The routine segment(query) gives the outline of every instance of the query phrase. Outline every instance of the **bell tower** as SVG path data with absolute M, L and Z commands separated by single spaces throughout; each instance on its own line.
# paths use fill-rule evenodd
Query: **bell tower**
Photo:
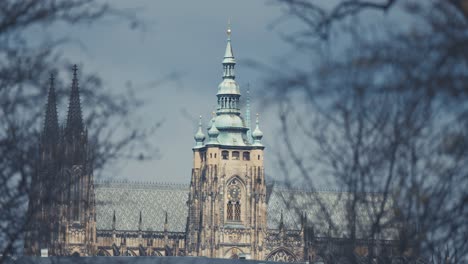
M 264 239 L 266 232 L 266 191 L 263 162 L 264 147 L 261 142 L 263 135 L 259 128 L 259 121 L 257 116 L 256 127 L 252 134 L 248 133 L 250 125 L 246 123 L 241 115 L 240 102 L 241 95 L 239 86 L 236 81 L 234 69 L 236 64 L 231 45 L 231 29 L 227 28 L 227 44 L 223 62 L 223 76 L 217 92 L 217 108 L 208 126 L 208 137 L 207 142 L 203 129 L 201 116 L 195 139 L 196 143 L 193 149 L 193 165 L 188 204 L 189 208 L 187 231 L 186 251 L 188 255 L 222 258 L 238 258 L 243 256 L 253 259 L 264 259 Z

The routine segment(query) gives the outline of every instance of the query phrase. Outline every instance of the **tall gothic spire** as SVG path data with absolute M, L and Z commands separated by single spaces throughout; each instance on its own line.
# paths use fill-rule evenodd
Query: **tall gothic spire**
M 48 97 L 46 107 L 45 119 L 44 124 L 43 135 L 43 139 L 45 143 L 53 143 L 57 142 L 59 135 L 59 130 L 57 110 L 56 99 L 56 94 L 54 84 L 54 76 L 52 73 L 50 76 L 50 86 L 48 92 Z
M 80 135 L 83 131 L 83 124 L 81 107 L 79 89 L 77 75 L 77 66 L 76 63 L 73 67 L 73 77 L 71 91 L 69 101 L 67 120 L 66 127 L 66 132 L 68 136 L 76 136 Z

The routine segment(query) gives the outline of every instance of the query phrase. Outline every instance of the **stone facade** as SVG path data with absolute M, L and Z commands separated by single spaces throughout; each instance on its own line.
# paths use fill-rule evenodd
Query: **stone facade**
M 47 106 L 45 123 L 38 154 L 36 169 L 30 194 L 29 212 L 30 220 L 25 237 L 25 254 L 30 255 L 39 255 L 41 249 L 47 248 L 51 255 L 75 255 L 88 256 L 94 254 L 96 245 L 96 222 L 92 155 L 87 136 L 87 132 L 82 122 L 76 64 L 73 70 L 73 79 L 66 125 L 63 130 L 59 130 L 57 115 L 54 84 L 52 75 Z
M 194 166 L 190 188 L 189 203 L 189 211 L 187 235 L 187 253 L 191 255 L 224 258 L 234 257 L 243 254 L 248 254 L 254 259 L 264 259 L 264 241 L 266 232 L 266 189 L 263 162 L 263 149 L 252 147 L 229 148 L 221 146 L 207 146 L 207 147 L 194 150 Z
M 261 142 L 263 134 L 260 130 L 258 114 L 255 128 L 250 134 L 250 108 L 246 112 L 246 120 L 242 117 L 240 107 L 240 90 L 234 75 L 235 60 L 231 46 L 230 31 L 228 29 L 228 40 L 223 62 L 223 79 L 218 88 L 217 97 L 218 106 L 209 124 L 207 141 L 203 131 L 201 117 L 193 149 L 193 168 L 189 185 L 118 182 L 94 183 L 92 169 L 92 153 L 88 144 L 87 133 L 82 121 L 77 76 L 75 66 L 66 129 L 59 130 L 54 90 L 52 78 L 47 106 L 45 123 L 31 197 L 28 210 L 32 220 L 25 237 L 25 254 L 30 255 L 39 255 L 41 249 L 48 249 L 49 255 L 110 256 L 203 256 L 217 258 L 244 258 L 287 262 L 314 261 L 334 263 L 341 256 L 352 254 L 364 257 L 372 250 L 378 254 L 395 255 L 398 244 L 398 225 L 393 225 L 382 231 L 379 237 L 372 237 L 366 227 L 374 216 L 363 208 L 359 209 L 353 223 L 353 235 L 358 239 L 349 239 L 349 228 L 348 202 L 356 194 L 348 193 L 295 190 L 279 187 L 268 183 L 265 178 L 264 163 L 264 147 Z M 365 194 L 364 200 L 371 203 L 379 200 L 379 195 Z M 324 207 L 329 209 L 328 219 L 323 219 Z M 388 211 L 391 212 L 392 204 L 388 202 Z M 390 216 L 383 214 L 382 219 Z

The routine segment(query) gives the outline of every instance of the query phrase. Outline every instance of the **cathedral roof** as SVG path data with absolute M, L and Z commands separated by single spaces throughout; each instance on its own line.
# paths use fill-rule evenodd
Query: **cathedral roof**
M 305 215 L 308 223 L 314 230 L 315 235 L 319 237 L 349 237 L 349 232 L 350 228 L 349 221 L 350 217 L 348 214 L 353 194 L 348 192 L 328 191 L 318 191 L 293 189 L 276 186 L 270 186 L 267 211 L 268 215 L 268 229 L 278 229 L 281 221 L 281 214 L 283 214 L 283 225 L 288 230 L 301 230 L 301 216 Z M 356 236 L 359 238 L 366 238 L 369 230 L 363 227 L 371 227 L 384 196 L 379 193 L 365 193 L 360 196 L 361 202 L 357 203 L 356 208 Z M 387 239 L 396 239 L 398 233 L 391 220 L 394 220 L 393 215 L 391 200 L 387 202 L 386 211 L 381 220 L 382 226 L 386 227 L 382 233 L 382 238 Z
M 168 232 L 185 232 L 188 210 L 187 204 L 189 189 L 188 185 L 154 183 L 118 182 L 100 182 L 95 185 L 97 225 L 97 230 L 111 230 L 114 211 L 116 218 L 116 230 L 138 231 L 140 211 L 142 215 L 142 231 L 163 231 L 166 211 L 168 215 Z M 333 191 L 316 191 L 291 189 L 275 185 L 268 187 L 268 229 L 278 229 L 283 215 L 283 225 L 286 230 L 301 230 L 301 215 L 306 214 L 307 221 L 314 230 L 315 235 L 319 237 L 344 237 L 349 236 L 349 218 L 347 214 L 352 193 Z M 383 195 L 376 193 L 366 193 L 363 198 L 366 203 L 357 204 L 357 220 L 356 231 L 358 238 L 365 238 L 367 231 L 362 227 L 369 227 L 375 216 L 369 204 L 379 205 Z M 397 235 L 397 229 L 390 225 L 384 230 L 382 235 L 384 239 L 395 239 Z M 392 205 L 389 202 L 387 208 L 389 213 L 383 215 L 382 223 L 389 222 Z
M 97 230 L 112 230 L 113 216 L 115 211 L 116 225 L 116 230 L 138 230 L 139 225 L 140 211 L 142 216 L 142 231 L 163 231 L 166 211 L 168 218 L 168 232 L 184 232 L 186 227 L 188 208 L 186 203 L 188 198 L 189 186 L 185 185 L 153 183 L 117 182 L 100 182 L 95 185 L 96 213 Z

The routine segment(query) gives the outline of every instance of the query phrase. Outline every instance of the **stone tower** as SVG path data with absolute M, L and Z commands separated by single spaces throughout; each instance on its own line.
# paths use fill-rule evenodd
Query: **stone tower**
M 30 223 L 25 240 L 25 255 L 39 255 L 42 248 L 47 250 L 49 255 L 78 255 L 83 256 L 95 254 L 96 229 L 95 205 L 92 160 L 92 152 L 88 142 L 88 136 L 83 124 L 77 75 L 77 69 L 76 64 L 73 69 L 73 78 L 69 102 L 67 119 L 65 128 L 59 131 L 55 91 L 52 77 L 49 91 L 44 128 L 39 149 L 39 156 L 36 166 L 36 170 L 32 182 L 33 187 L 30 197 L 29 209 Z
M 200 116 L 199 129 L 195 136 L 196 145 L 193 149 L 193 166 L 188 204 L 189 208 L 187 231 L 186 251 L 188 255 L 224 258 L 238 258 L 243 256 L 254 259 L 264 259 L 264 240 L 266 232 L 266 191 L 263 161 L 264 147 L 260 142 L 263 135 L 258 126 L 258 115 L 256 128 L 252 133 L 252 140 L 247 137 L 250 124 L 246 124 L 241 115 L 240 102 L 241 96 L 239 86 L 235 80 L 234 68 L 236 63 L 231 46 L 231 31 L 229 27 L 227 31 L 228 36 L 226 49 L 223 61 L 223 79 L 218 88 L 217 97 L 217 110 L 210 122 L 208 130 L 208 139 L 206 143 Z

